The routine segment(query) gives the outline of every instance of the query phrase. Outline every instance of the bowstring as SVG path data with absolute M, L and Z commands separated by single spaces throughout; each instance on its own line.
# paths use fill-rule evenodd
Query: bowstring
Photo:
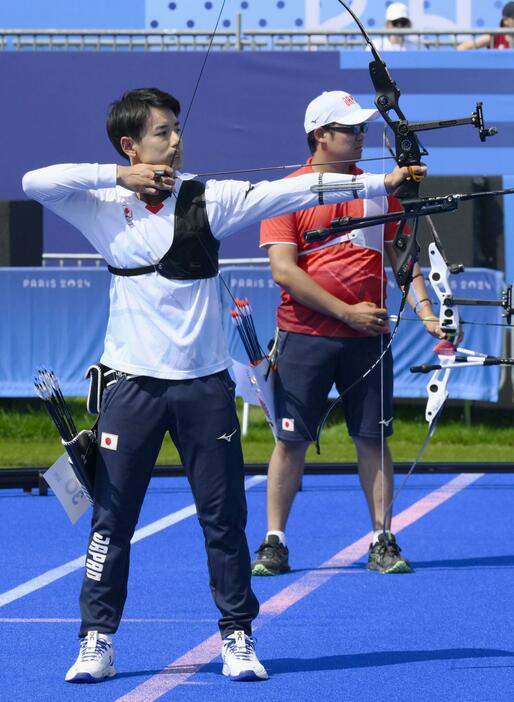
M 170 166 L 172 169 L 177 154 L 179 151 L 191 112 L 206 66 L 213 44 L 220 21 L 226 4 L 226 0 L 222 0 L 221 6 L 211 35 L 195 85 L 191 99 L 189 103 L 180 133 L 177 148 L 172 158 Z M 215 261 L 199 235 L 196 236 L 211 264 L 216 268 L 218 268 L 218 261 Z M 218 276 L 233 302 L 236 306 L 236 300 L 222 274 L 218 269 Z M 180 207 L 176 192 L 173 189 L 172 194 L 175 199 L 175 208 Z M 186 213 L 182 208 L 182 216 Z
M 406 484 L 408 480 L 419 463 L 431 439 L 435 432 L 439 420 L 443 413 L 445 403 L 443 403 L 438 411 L 431 421 L 428 428 L 422 444 L 416 456 L 414 461 L 398 487 L 394 492 L 386 512 L 385 518 L 388 517 L 392 518 L 392 513 L 395 503 Z
M 385 512 L 385 427 L 384 404 L 384 334 L 380 334 L 380 354 L 381 358 L 380 367 L 381 406 L 380 421 L 381 462 L 381 500 L 382 530 L 385 537 L 386 535 L 386 520 L 387 516 Z M 381 279 L 381 293 L 380 306 L 384 309 L 385 299 L 385 288 L 388 279 L 384 280 L 385 264 L 384 256 L 385 252 L 385 237 L 386 225 L 382 224 L 381 249 L 381 258 L 382 262 Z M 385 138 L 386 126 L 384 124 L 382 144 L 382 156 L 385 156 Z M 387 194 L 384 199 L 388 203 Z M 373 529 L 375 532 L 375 525 Z

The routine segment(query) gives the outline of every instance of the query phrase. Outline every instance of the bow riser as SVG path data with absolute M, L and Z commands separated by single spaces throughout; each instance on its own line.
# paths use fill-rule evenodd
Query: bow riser
M 452 304 L 453 300 L 453 292 L 449 283 L 450 271 L 447 262 L 438 248 L 433 241 L 428 248 L 430 263 L 429 279 L 439 301 L 440 306 L 439 315 L 439 323 L 441 330 L 451 337 L 459 333 L 460 326 L 460 315 L 457 307 Z
M 403 288 L 409 285 L 412 278 L 413 269 L 419 257 L 420 247 L 416 236 L 417 224 L 417 219 L 416 222 L 414 232 L 410 234 L 404 233 L 405 225 L 405 220 L 401 222 L 392 245 L 396 253 L 396 267 L 394 271 L 395 278 L 399 286 Z

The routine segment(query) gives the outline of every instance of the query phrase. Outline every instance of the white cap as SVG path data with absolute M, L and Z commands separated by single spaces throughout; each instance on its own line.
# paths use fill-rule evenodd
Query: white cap
M 396 2 L 389 5 L 386 11 L 385 19 L 392 22 L 401 19 L 410 19 L 409 14 L 409 9 L 404 3 Z
M 304 127 L 307 134 L 317 128 L 334 122 L 343 125 L 356 125 L 377 118 L 378 114 L 378 109 L 363 109 L 351 94 L 343 91 L 326 91 L 310 102 L 306 110 L 304 123 Z

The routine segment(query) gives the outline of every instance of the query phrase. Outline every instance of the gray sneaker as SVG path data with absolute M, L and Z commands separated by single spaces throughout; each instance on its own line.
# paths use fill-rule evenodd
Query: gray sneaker
M 411 573 L 413 569 L 409 561 L 401 556 L 401 550 L 397 543 L 394 534 L 388 531 L 379 535 L 378 540 L 375 544 L 371 544 L 369 548 L 367 569 L 376 571 L 384 574 Z
M 278 536 L 272 534 L 266 537 L 256 552 L 257 557 L 252 563 L 252 574 L 256 576 L 272 576 L 285 573 L 291 571 L 288 561 L 289 552 L 287 547 L 281 544 Z

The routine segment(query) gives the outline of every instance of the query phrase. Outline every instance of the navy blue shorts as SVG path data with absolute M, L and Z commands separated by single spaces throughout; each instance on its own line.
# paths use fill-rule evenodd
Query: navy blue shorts
M 340 393 L 366 372 L 379 357 L 382 349 L 386 347 L 390 336 L 357 338 L 321 337 L 281 331 L 280 335 L 275 384 L 275 404 L 278 438 L 284 441 L 313 441 L 316 436 L 317 427 L 326 409 L 328 395 L 334 383 Z M 390 348 L 383 359 L 371 373 L 344 396 L 342 400 L 346 423 L 350 436 L 366 438 L 380 438 L 383 430 L 386 437 L 392 435 L 393 363 Z

